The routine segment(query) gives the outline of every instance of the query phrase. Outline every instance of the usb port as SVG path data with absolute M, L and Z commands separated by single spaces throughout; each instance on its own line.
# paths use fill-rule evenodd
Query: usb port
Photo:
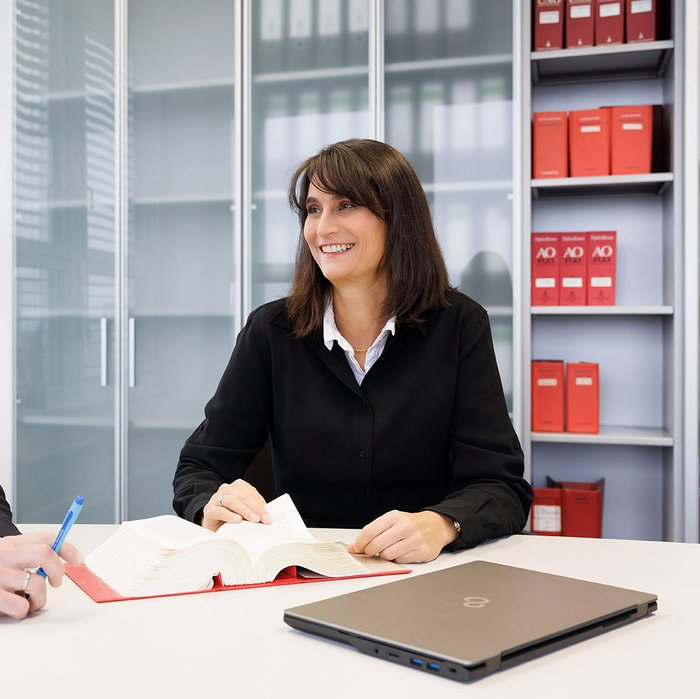
M 417 667 L 421 667 L 423 665 L 423 661 L 422 660 L 418 658 L 413 657 L 411 658 L 410 659 L 410 664 Z
M 439 672 L 440 668 L 440 664 L 435 662 L 428 662 L 427 665 L 427 669 L 432 671 Z

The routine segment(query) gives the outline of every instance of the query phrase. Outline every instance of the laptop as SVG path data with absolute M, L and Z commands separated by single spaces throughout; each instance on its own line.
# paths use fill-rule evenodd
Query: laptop
M 653 613 L 657 607 L 657 595 L 483 561 L 475 561 L 285 610 L 284 621 L 294 628 L 348 644 L 364 653 L 421 671 L 464 682 L 473 680 L 593 636 Z

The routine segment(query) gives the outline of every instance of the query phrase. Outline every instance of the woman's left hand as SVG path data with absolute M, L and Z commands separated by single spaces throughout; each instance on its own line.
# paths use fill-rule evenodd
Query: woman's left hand
M 376 556 L 401 563 L 417 563 L 430 561 L 437 557 L 445 546 L 455 540 L 457 536 L 452 520 L 445 516 L 431 511 L 411 513 L 393 510 L 377 518 L 362 529 L 355 541 L 348 549 L 350 553 Z

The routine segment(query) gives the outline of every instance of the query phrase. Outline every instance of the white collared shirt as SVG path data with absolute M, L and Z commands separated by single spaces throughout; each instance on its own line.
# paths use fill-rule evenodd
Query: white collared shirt
M 389 334 L 395 335 L 395 316 L 391 317 L 386 323 L 377 337 L 367 351 L 365 357 L 365 369 L 363 370 L 357 360 L 350 344 L 339 331 L 336 325 L 333 306 L 332 302 L 327 305 L 324 315 L 323 326 L 323 335 L 324 343 L 328 350 L 332 350 L 335 340 L 344 352 L 357 382 L 361 384 L 366 374 L 382 354 Z

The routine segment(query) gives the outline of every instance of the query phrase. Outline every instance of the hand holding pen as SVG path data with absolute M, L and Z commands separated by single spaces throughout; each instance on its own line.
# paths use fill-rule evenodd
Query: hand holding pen
M 0 616 L 4 614 L 20 620 L 46 604 L 46 587 L 45 576 L 54 588 L 61 584 L 64 572 L 62 559 L 71 564 L 78 564 L 82 562 L 82 554 L 71 544 L 64 539 L 78 514 L 74 511 L 70 518 L 67 515 L 57 537 L 49 531 L 0 538 Z M 43 575 L 30 572 L 41 567 Z

